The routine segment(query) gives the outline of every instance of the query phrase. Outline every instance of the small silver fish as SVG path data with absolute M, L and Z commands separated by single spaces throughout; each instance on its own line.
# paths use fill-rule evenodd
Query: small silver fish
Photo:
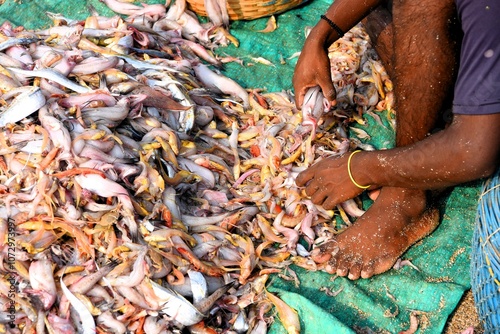
M 55 82 L 65 87 L 78 93 L 87 93 L 91 91 L 91 89 L 80 85 L 73 82 L 59 72 L 50 68 L 28 71 L 30 70 L 23 70 L 18 68 L 12 67 L 8 67 L 7 69 L 12 72 L 26 77 L 39 77 L 47 79 Z
M 15 98 L 8 108 L 4 112 L 0 114 L 0 126 L 4 126 L 9 123 L 15 123 L 21 120 L 35 112 L 45 105 L 46 100 L 40 88 L 38 87 L 33 87 L 28 90 L 22 93 Z
M 84 303 L 83 303 L 68 289 L 63 281 L 63 275 L 61 275 L 60 282 L 61 288 L 65 296 L 69 301 L 78 314 L 81 320 L 83 328 L 82 334 L 96 334 L 96 328 L 94 319 L 91 313 L 87 308 Z
M 154 293 L 157 295 L 159 301 L 162 306 L 162 311 L 176 321 L 185 326 L 191 326 L 201 321 L 205 316 L 192 304 L 182 296 L 176 292 L 166 287 L 164 287 L 150 280 Z
M 8 39 L 0 44 L 0 51 L 2 51 L 13 46 L 18 45 L 25 45 L 37 42 L 41 39 L 40 38 L 34 37 L 29 37 L 17 38 L 13 37 Z

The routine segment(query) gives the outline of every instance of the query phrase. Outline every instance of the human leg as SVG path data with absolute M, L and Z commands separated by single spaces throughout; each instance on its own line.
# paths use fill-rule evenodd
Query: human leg
M 453 0 L 436 3 L 431 0 L 416 1 L 398 0 L 393 3 L 391 21 L 384 26 L 383 21 L 372 21 L 367 27 L 375 38 L 374 44 L 388 72 L 395 84 L 396 108 L 396 145 L 400 147 L 409 145 L 425 138 L 434 127 L 448 95 L 452 89 L 456 63 L 455 59 L 456 47 L 451 31 L 455 9 Z M 362 277 L 366 278 L 389 270 L 397 259 L 414 243 L 433 231 L 438 224 L 437 210 L 428 208 L 426 192 L 418 190 L 386 187 L 382 189 L 378 198 L 366 213 L 352 226 L 342 233 L 331 243 L 313 252 L 313 258 L 320 263 L 327 262 L 325 269 L 329 272 L 355 279 Z M 387 13 L 374 11 L 371 15 L 384 15 L 387 20 Z M 367 22 L 374 18 L 368 17 Z
M 373 10 L 366 18 L 361 21 L 370 38 L 371 42 L 382 62 L 388 74 L 392 79 L 394 74 L 392 70 L 393 64 L 394 47 L 393 44 L 393 30 L 394 32 L 393 24 L 392 13 L 388 4 L 382 5 Z

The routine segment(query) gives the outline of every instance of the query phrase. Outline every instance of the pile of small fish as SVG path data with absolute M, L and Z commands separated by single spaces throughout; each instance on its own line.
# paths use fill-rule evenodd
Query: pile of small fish
M 256 89 L 248 91 L 216 70 L 225 61 L 208 50 L 234 41 L 224 24 L 202 23 L 179 0 L 172 4 L 138 6 L 113 0 L 101 0 L 121 16 L 103 17 L 95 14 L 80 22 L 48 12 L 55 25 L 44 30 L 28 31 L 4 23 L 0 28 L 0 144 L 0 333 L 171 333 L 187 330 L 193 333 L 265 333 L 276 314 L 289 333 L 300 333 L 298 314 L 265 288 L 270 273 L 300 282 L 289 265 L 294 264 L 312 270 L 322 269 L 308 257 L 310 249 L 339 233 L 330 221 L 339 213 L 346 223 L 363 213 L 354 199 L 328 211 L 314 205 L 294 183 L 296 175 L 319 159 L 341 154 L 361 143 L 347 137 L 347 128 L 353 120 L 361 121 L 363 113 L 391 109 L 391 84 L 373 52 L 361 26 L 356 27 L 331 47 L 332 75 L 339 93 L 337 106 L 332 111 L 317 88 L 309 90 L 300 112 L 288 92 L 264 93 Z

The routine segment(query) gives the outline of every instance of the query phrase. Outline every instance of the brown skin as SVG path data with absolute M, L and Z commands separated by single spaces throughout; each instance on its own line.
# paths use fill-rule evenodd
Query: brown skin
M 306 40 L 296 66 L 293 79 L 293 83 L 295 90 L 296 105 L 300 107 L 303 103 L 303 99 L 308 88 L 320 86 L 323 94 L 334 106 L 335 102 L 336 94 L 330 75 L 330 63 L 327 53 L 328 48 L 339 36 L 329 25 L 326 21 L 320 20 L 317 24 L 311 31 Z M 372 10 L 383 2 L 382 0 L 336 0 L 324 15 L 333 20 L 344 32 L 347 32 Z
M 426 190 L 443 188 L 491 175 L 497 167 L 500 160 L 499 139 L 500 115 L 455 115 L 452 124 L 444 130 L 430 135 L 453 87 L 455 67 L 456 43 L 452 35 L 455 9 L 453 0 L 438 2 L 427 0 L 420 1 L 394 0 L 391 14 L 380 6 L 364 20 L 375 47 L 395 83 L 396 107 L 397 113 L 396 148 L 391 150 L 358 153 L 350 160 L 353 178 L 361 185 L 370 185 L 370 189 L 382 188 L 377 200 L 357 222 L 330 242 L 314 250 L 312 256 L 317 263 L 325 263 L 325 270 L 351 279 L 366 278 L 389 270 L 400 256 L 414 243 L 432 232 L 438 224 L 437 210 L 428 207 Z M 325 159 L 300 174 L 296 181 L 297 185 L 304 186 L 312 201 L 329 209 L 342 202 L 358 195 L 363 191 L 352 183 L 347 172 L 348 155 L 338 158 Z M 319 85 L 325 95 L 334 99 L 328 65 L 325 61 L 326 47 L 339 36 L 321 20 L 308 37 L 294 75 L 294 85 L 299 106 L 307 88 Z M 346 31 L 382 2 L 349 1 L 349 8 L 359 6 L 365 9 L 356 11 L 352 17 L 337 9 L 348 1 L 338 0 L 330 7 L 326 15 Z

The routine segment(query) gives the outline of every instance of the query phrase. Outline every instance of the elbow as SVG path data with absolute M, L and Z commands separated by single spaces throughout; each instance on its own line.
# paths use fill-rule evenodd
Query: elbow
M 500 113 L 491 115 L 457 115 L 452 124 L 446 131 L 448 135 L 449 143 L 452 150 L 450 157 L 454 156 L 457 158 L 452 160 L 459 162 L 461 171 L 459 173 L 461 178 L 469 181 L 489 177 L 497 170 L 500 160 L 500 147 L 497 133 L 500 128 Z
M 498 164 L 497 161 L 493 163 L 488 163 L 483 165 L 480 170 L 481 171 L 481 175 L 480 178 L 486 178 L 492 176 L 498 168 Z
M 478 150 L 480 153 L 478 154 L 480 162 L 479 163 L 478 169 L 481 173 L 481 178 L 491 177 L 497 170 L 499 168 L 500 158 L 500 146 L 492 144 L 494 145 L 485 145 Z
M 483 151 L 479 150 L 479 152 L 477 151 L 465 158 L 465 161 L 469 161 L 468 166 L 469 175 L 471 180 L 485 178 L 489 177 L 495 173 L 499 166 L 499 161 L 500 161 L 498 153 L 496 149 L 495 152 L 484 150 Z

